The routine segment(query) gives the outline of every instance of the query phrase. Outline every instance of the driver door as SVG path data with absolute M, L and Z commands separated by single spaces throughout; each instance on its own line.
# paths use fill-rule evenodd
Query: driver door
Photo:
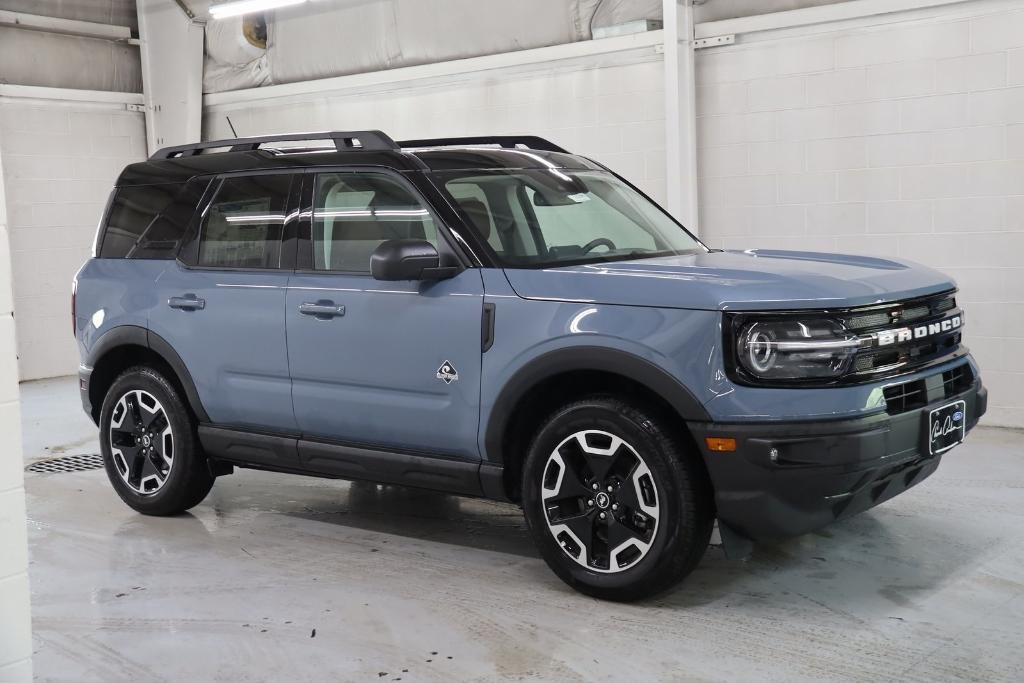
M 378 169 L 307 173 L 303 194 L 306 219 L 296 273 L 291 277 L 286 298 L 288 349 L 294 410 L 299 428 L 306 439 L 357 446 L 368 451 L 407 453 L 479 463 L 477 440 L 480 383 L 483 286 L 479 269 L 468 268 L 445 280 L 382 282 L 370 275 L 369 256 L 384 239 L 427 239 L 441 252 L 451 251 L 439 222 L 410 183 L 398 174 Z M 330 449 L 308 450 L 300 454 L 311 468 L 350 473 L 351 459 Z

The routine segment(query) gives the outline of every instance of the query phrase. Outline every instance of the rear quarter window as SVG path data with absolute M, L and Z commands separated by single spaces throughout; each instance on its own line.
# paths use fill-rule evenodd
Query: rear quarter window
M 99 258 L 154 259 L 174 259 L 203 190 L 208 180 L 195 180 L 188 183 L 173 183 L 116 188 L 107 216 L 98 252 Z

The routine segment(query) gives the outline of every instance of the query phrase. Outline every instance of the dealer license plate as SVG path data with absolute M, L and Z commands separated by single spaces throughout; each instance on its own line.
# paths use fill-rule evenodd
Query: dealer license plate
M 928 429 L 929 451 L 930 455 L 937 455 L 948 450 L 962 442 L 966 433 L 966 403 L 962 399 L 930 411 L 928 419 Z

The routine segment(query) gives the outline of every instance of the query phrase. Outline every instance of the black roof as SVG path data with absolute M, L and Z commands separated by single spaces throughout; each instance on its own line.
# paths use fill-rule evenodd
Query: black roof
M 596 169 L 602 168 L 588 159 L 571 154 L 551 142 L 535 136 L 506 136 L 427 139 L 396 142 L 380 131 L 355 131 L 347 132 L 309 133 L 213 141 L 161 149 L 147 160 L 127 166 L 117 181 L 118 186 L 182 182 L 196 176 L 235 172 L 351 165 L 384 167 L 402 172 L 425 171 L 537 168 Z M 331 139 L 335 148 L 274 148 L 271 143 Z M 215 148 L 227 148 L 227 151 L 211 152 Z

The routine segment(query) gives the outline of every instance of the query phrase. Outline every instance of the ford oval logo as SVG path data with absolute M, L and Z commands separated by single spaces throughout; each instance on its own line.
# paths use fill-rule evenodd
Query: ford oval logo
M 961 420 L 964 416 L 964 413 L 961 411 L 956 411 L 952 416 L 954 421 L 957 422 Z

